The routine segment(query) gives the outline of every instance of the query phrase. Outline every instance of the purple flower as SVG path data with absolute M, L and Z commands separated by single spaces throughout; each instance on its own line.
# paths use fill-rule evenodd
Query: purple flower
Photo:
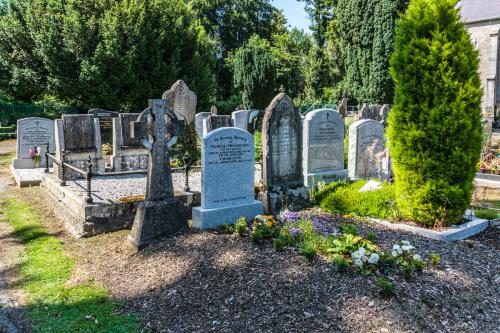
M 278 221 L 280 221 L 282 223 L 296 223 L 302 218 L 300 213 L 296 212 L 284 211 L 278 215 Z
M 311 222 L 312 222 L 312 227 L 314 232 L 318 234 L 321 234 L 325 236 L 335 235 L 337 232 L 336 230 L 329 219 L 325 219 L 321 217 L 314 217 Z
M 301 229 L 297 227 L 291 227 L 287 230 L 292 234 L 293 237 L 302 236 L 303 236 L 304 233 L 303 233 L 302 229 Z

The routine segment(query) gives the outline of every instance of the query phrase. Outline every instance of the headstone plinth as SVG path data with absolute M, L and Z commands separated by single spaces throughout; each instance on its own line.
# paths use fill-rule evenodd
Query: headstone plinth
M 175 144 L 182 129 L 183 122 L 179 122 L 174 112 L 169 110 L 167 100 L 150 100 L 151 107 L 145 110 L 136 121 L 130 124 L 131 138 L 140 139 L 142 143 L 148 150 L 148 170 L 145 200 L 138 208 L 131 233 L 128 238 L 128 243 L 131 248 L 136 251 L 140 250 L 149 244 L 154 240 L 164 236 L 172 235 L 186 228 L 187 217 L 182 202 L 174 197 L 172 177 L 168 152 L 169 148 Z
M 136 214 L 131 233 L 128 237 L 128 245 L 135 251 L 140 251 L 162 236 L 171 236 L 181 231 L 186 228 L 186 215 L 184 205 L 181 201 L 176 198 L 168 198 L 170 199 L 151 201 L 144 201 L 139 204 Z
M 291 98 L 284 93 L 280 93 L 273 100 L 266 110 L 264 118 L 262 134 L 263 138 L 263 184 L 266 190 L 258 195 L 264 206 L 265 212 L 269 214 L 279 213 L 283 209 L 303 209 L 308 203 L 308 190 L 304 185 L 304 180 L 302 164 L 302 128 L 300 115 Z
M 303 160 L 304 178 L 305 186 L 315 188 L 319 182 L 327 184 L 339 180 L 348 178 L 348 171 L 344 167 L 344 149 L 345 125 L 341 115 L 337 111 L 323 109 L 325 110 L 318 110 L 308 113 L 304 121 L 303 152 Z
M 263 203 L 255 200 L 254 183 L 254 138 L 250 133 L 236 128 L 219 128 L 209 133 L 203 138 L 202 147 L 202 195 L 201 206 L 193 209 L 192 219 L 194 227 L 202 229 L 212 229 L 226 223 L 230 224 L 234 223 L 242 216 L 250 220 L 263 212 Z

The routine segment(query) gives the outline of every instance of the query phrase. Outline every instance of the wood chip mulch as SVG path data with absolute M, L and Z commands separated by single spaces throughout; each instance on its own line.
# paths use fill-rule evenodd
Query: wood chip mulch
M 138 314 L 144 327 L 154 332 L 426 332 L 498 332 L 500 328 L 500 311 L 498 305 L 500 293 L 499 227 L 493 228 L 470 240 L 453 243 L 434 241 L 410 234 L 392 231 L 364 222 L 354 222 L 363 236 L 372 230 L 377 233 L 377 242 L 385 251 L 398 241 L 408 240 L 417 248 L 416 252 L 426 258 L 431 251 L 440 254 L 442 259 L 437 268 L 428 270 L 408 282 L 399 276 L 387 277 L 397 283 L 395 295 L 388 298 L 380 295 L 375 276 L 366 277 L 352 273 L 342 274 L 337 272 L 334 266 L 319 258 L 309 265 L 293 248 L 277 253 L 270 242 L 257 246 L 249 239 L 241 239 L 234 235 L 224 235 L 213 232 L 192 232 L 161 241 L 139 254 L 133 255 L 127 252 L 124 242 L 127 231 L 66 243 L 67 250 L 76 257 L 79 264 L 74 274 L 74 281 L 90 280 L 101 282 L 110 290 L 112 296 L 124 301 L 123 312 Z

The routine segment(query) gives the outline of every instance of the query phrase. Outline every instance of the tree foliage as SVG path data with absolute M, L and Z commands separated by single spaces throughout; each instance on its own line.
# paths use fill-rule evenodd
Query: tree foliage
M 241 92 L 244 106 L 248 109 L 254 108 L 263 109 L 267 106 L 276 92 L 276 67 L 274 59 L 270 52 L 270 47 L 269 42 L 258 37 L 259 36 L 255 36 L 250 39 L 248 43 L 237 51 L 234 56 L 234 84 Z
M 340 95 L 354 99 L 359 102 L 384 103 L 391 103 L 393 96 L 393 82 L 389 73 L 389 60 L 393 50 L 395 23 L 399 14 L 407 5 L 408 0 L 338 0 L 335 19 L 332 23 L 332 38 L 336 40 L 340 55 L 343 79 L 337 90 Z
M 440 225 L 460 222 L 464 212 L 470 202 L 476 168 L 481 149 L 481 127 L 480 104 L 482 94 L 478 69 L 479 64 L 478 53 L 473 47 L 466 29 L 459 16 L 454 0 L 413 0 L 406 14 L 398 24 L 394 53 L 391 60 L 391 73 L 396 86 L 394 105 L 389 116 L 389 130 L 390 146 L 396 180 L 397 204 L 405 217 L 426 225 Z
M 193 13 L 182 0 L 126 0 L 121 1 L 99 0 L 88 1 L 70 0 L 9 0 L 7 13 L 0 17 L 0 43 L 4 46 L 0 50 L 0 68 L 7 68 L 6 72 L 0 70 L 0 89 L 20 100 L 31 101 L 51 98 L 82 108 L 98 107 L 125 111 L 138 110 L 145 106 L 147 99 L 158 96 L 180 77 L 198 93 L 200 105 L 207 105 L 213 100 L 215 92 L 213 45 Z

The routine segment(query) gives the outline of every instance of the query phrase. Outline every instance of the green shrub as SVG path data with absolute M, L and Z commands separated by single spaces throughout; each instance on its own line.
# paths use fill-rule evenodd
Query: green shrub
M 305 257 L 308 261 L 313 261 L 316 255 L 316 253 L 315 246 L 309 241 L 307 240 L 303 242 L 300 248 L 300 254 Z
M 241 217 L 235 224 L 235 230 L 237 234 L 241 237 L 248 235 L 249 231 L 248 225 L 247 221 L 245 217 Z
M 499 215 L 498 211 L 490 209 L 480 209 L 476 211 L 475 211 L 474 215 L 479 218 L 489 220 L 494 220 L 500 218 L 500 213 Z
M 394 293 L 395 287 L 395 283 L 389 281 L 381 277 L 382 278 L 378 278 L 376 283 L 380 288 L 381 293 L 385 295 L 391 295 Z
M 255 162 L 260 162 L 262 159 L 262 132 L 258 131 L 257 130 L 254 134 L 254 144 L 255 148 L 254 152 L 255 156 Z
M 319 205 L 325 210 L 333 213 L 338 212 L 345 214 L 349 214 L 353 213 L 362 216 L 367 216 L 385 219 L 394 219 L 398 218 L 399 214 L 395 206 L 395 198 L 394 185 L 385 182 L 380 190 L 375 191 L 365 192 L 358 192 L 366 183 L 366 181 L 359 181 L 354 183 L 344 182 L 334 183 L 334 185 L 329 185 L 325 191 L 316 196 L 322 198 Z
M 376 242 L 375 241 L 377 237 L 377 234 L 375 232 L 371 231 L 367 234 L 366 239 L 372 242 Z
M 455 0 L 412 0 L 406 13 L 398 23 L 395 49 L 391 61 L 391 73 L 395 83 L 395 99 L 389 118 L 388 134 L 395 175 L 397 204 L 404 217 L 425 226 L 447 225 L 461 221 L 472 195 L 472 185 L 481 150 L 482 132 L 480 106 L 482 93 L 478 71 L 479 62 L 478 53 L 473 46 L 466 28 L 461 21 Z
M 435 267 L 439 264 L 441 260 L 441 256 L 438 254 L 434 253 L 430 253 L 429 256 L 429 264 L 434 267 Z
M 353 224 L 349 224 L 341 223 L 339 226 L 340 230 L 345 234 L 349 234 L 355 236 L 359 233 L 358 232 L 357 228 Z

